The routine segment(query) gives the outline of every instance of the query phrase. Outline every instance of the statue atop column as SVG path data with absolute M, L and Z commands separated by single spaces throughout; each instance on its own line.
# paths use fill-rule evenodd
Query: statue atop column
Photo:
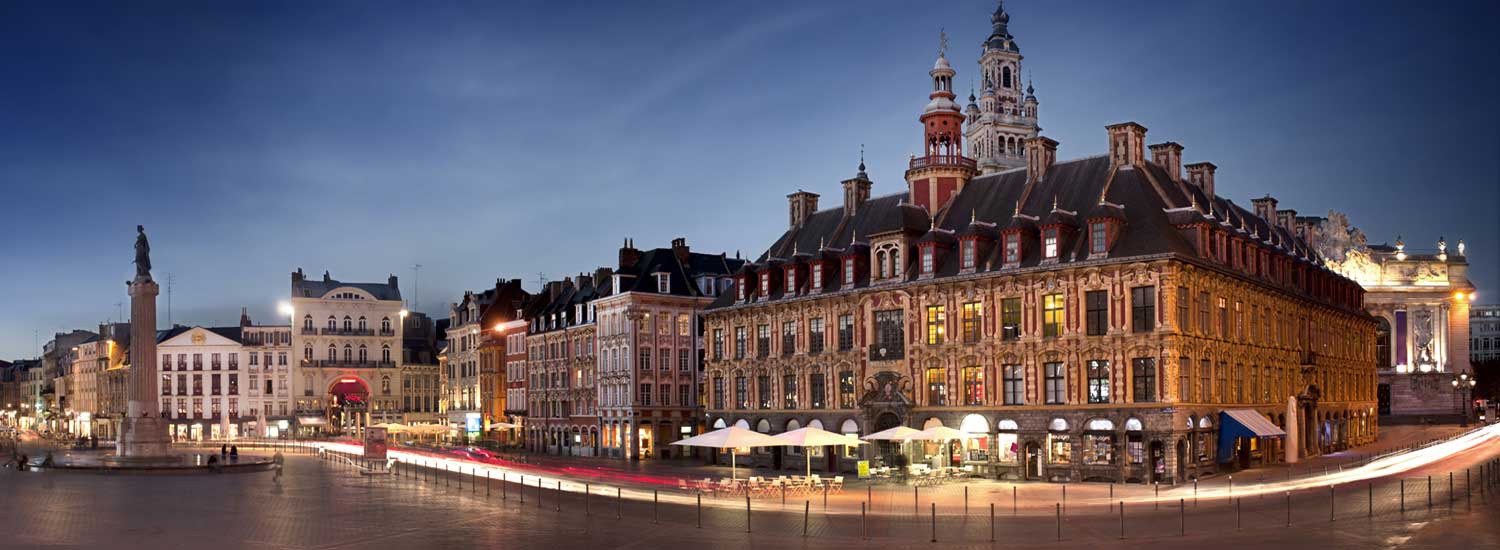
M 135 250 L 135 258 L 134 262 L 136 266 L 137 279 L 141 279 L 150 280 L 151 261 L 149 256 L 150 252 L 150 245 L 142 225 L 137 226 L 138 235 L 134 246 Z

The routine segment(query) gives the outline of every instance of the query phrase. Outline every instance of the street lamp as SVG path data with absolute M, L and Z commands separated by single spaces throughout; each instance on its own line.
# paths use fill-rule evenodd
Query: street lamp
M 1469 417 L 1472 399 L 1470 398 L 1473 388 L 1477 385 L 1477 381 L 1467 373 L 1461 373 L 1451 381 L 1455 391 L 1460 397 L 1462 401 L 1462 427 L 1468 427 Z

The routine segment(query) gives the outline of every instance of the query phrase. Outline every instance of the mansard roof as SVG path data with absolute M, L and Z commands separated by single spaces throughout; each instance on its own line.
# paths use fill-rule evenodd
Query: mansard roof
M 699 297 L 705 296 L 702 289 L 692 282 L 702 275 L 715 277 L 732 275 L 741 270 L 747 261 L 737 258 L 729 258 L 722 254 L 686 253 L 687 258 L 680 259 L 673 248 L 658 248 L 642 251 L 639 260 L 632 266 L 623 266 L 616 272 L 621 275 L 619 293 L 631 292 L 660 294 L 654 273 L 671 273 L 669 295 Z
M 792 251 L 837 250 L 884 233 L 906 229 L 911 237 L 949 242 L 957 235 L 973 234 L 972 222 L 984 222 L 1007 230 L 1019 227 L 1033 229 L 1051 222 L 1077 225 L 1093 217 L 1109 217 L 1123 222 L 1109 252 L 1109 261 L 1177 255 L 1197 258 L 1197 248 L 1179 226 L 1202 221 L 1244 236 L 1260 235 L 1259 242 L 1303 261 L 1320 264 L 1312 250 L 1291 232 L 1268 222 L 1221 197 L 1208 198 L 1198 186 L 1174 179 L 1160 166 L 1148 161 L 1141 165 L 1115 168 L 1105 155 L 1058 162 L 1047 169 L 1044 178 L 1031 179 L 1026 169 L 1014 169 L 977 177 L 969 183 L 929 222 L 923 209 L 904 203 L 905 192 L 872 198 L 857 206 L 853 215 L 846 215 L 843 206 L 814 213 L 802 224 L 783 233 L 748 271 L 759 271 L 792 259 Z M 1083 232 L 1060 236 L 1058 265 L 1088 261 L 1087 240 Z M 1023 233 L 1023 257 L 1019 269 L 1042 265 L 1038 233 Z M 977 266 L 979 272 L 1001 271 L 1003 247 L 995 246 L 982 250 Z M 935 277 L 959 275 L 959 254 L 941 254 Z M 735 297 L 726 292 L 712 307 L 732 306 Z M 861 272 L 855 287 L 869 284 Z M 842 283 L 841 277 L 826 277 L 826 283 Z M 908 281 L 917 275 L 908 268 Z

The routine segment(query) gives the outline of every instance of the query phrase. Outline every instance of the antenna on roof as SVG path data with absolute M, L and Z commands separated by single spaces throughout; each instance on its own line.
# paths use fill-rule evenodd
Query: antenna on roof
M 537 272 L 539 287 L 539 292 L 545 289 L 547 282 L 546 275 L 542 272 Z
M 414 290 L 413 305 L 412 309 L 418 309 L 420 305 L 420 278 L 419 280 L 420 270 L 423 266 L 420 264 L 414 264 L 413 268 L 414 274 Z
M 971 224 L 976 223 L 977 221 L 977 209 L 971 209 Z
M 168 327 L 173 326 L 172 321 L 172 299 L 173 285 L 175 281 L 175 278 L 173 274 L 169 272 L 166 277 L 167 281 L 167 313 Z

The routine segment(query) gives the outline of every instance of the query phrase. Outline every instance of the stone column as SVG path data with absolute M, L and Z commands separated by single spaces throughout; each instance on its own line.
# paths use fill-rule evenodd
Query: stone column
M 170 450 L 165 421 L 161 416 L 156 349 L 156 300 L 160 287 L 146 275 L 141 275 L 129 284 L 129 294 L 131 298 L 131 332 L 130 365 L 126 386 L 127 410 L 117 448 L 117 456 L 134 458 L 167 456 Z

